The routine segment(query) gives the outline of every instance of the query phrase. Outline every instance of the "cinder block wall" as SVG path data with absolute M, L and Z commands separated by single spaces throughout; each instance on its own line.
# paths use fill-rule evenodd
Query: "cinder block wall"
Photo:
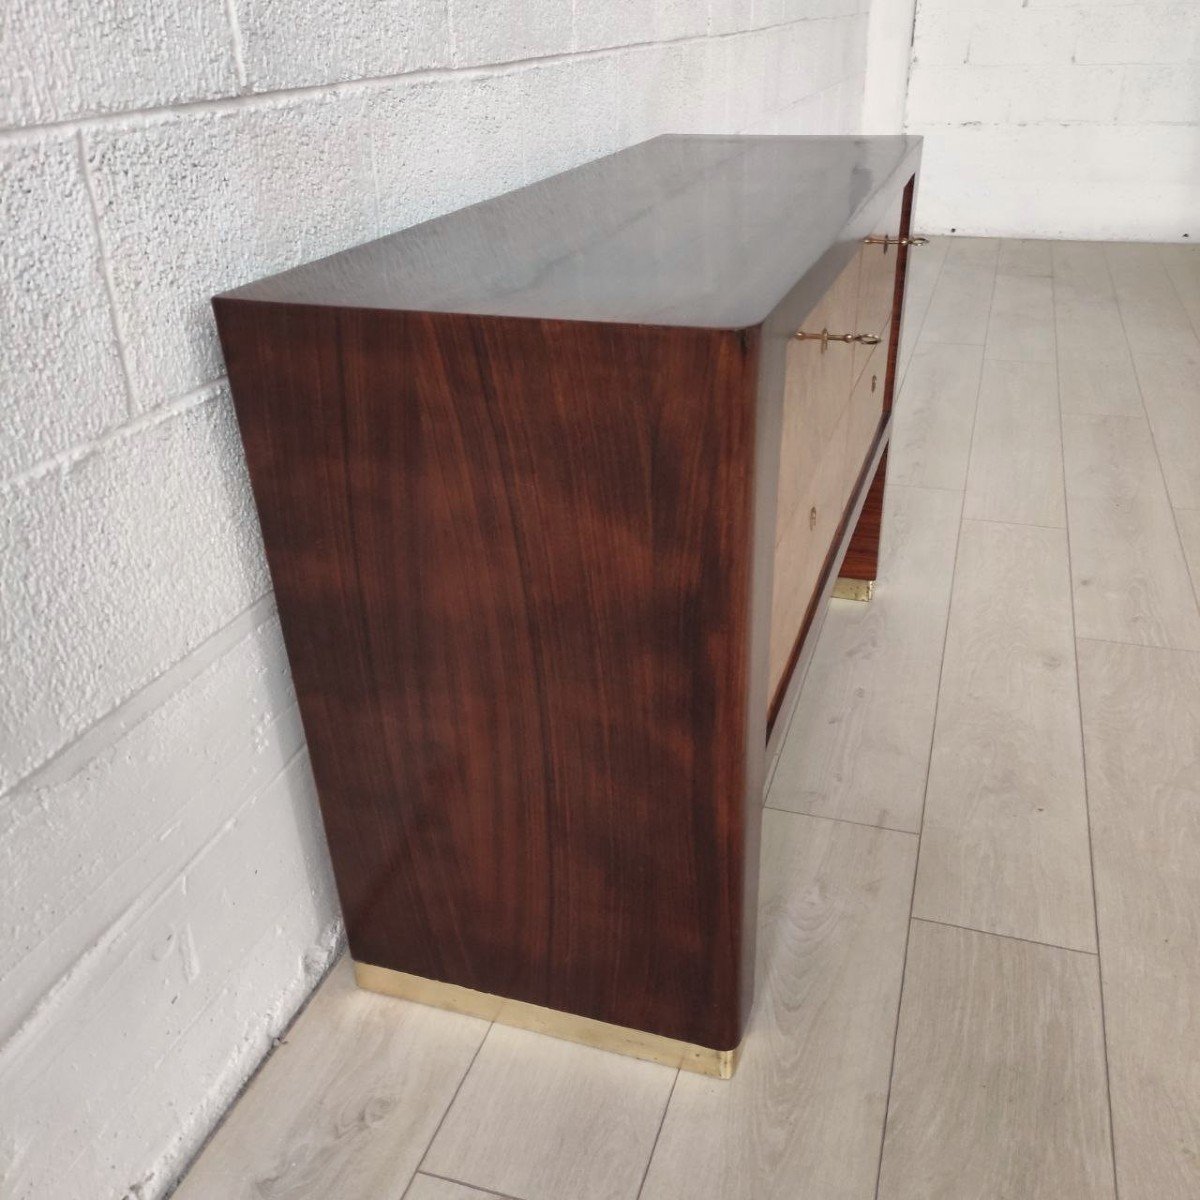
M 210 294 L 546 175 L 662 131 L 848 132 L 857 128 L 863 88 L 867 0 L 162 0 L 117 14 L 108 3 L 13 0 L 6 15 L 0 119 L 0 638 L 0 1195 L 45 1200 L 160 1196 L 337 952 L 340 930 L 304 745 L 208 306 Z
M 1167 3 L 1132 3 L 1110 0 L 920 0 L 917 9 L 906 128 L 927 135 L 918 217 L 925 231 L 1017 236 L 1169 241 L 1200 240 L 1200 5 L 1195 0 Z

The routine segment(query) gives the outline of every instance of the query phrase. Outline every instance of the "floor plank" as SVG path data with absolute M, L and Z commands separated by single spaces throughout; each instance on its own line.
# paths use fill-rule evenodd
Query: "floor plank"
M 1151 436 L 1145 418 L 1064 414 L 1063 424 L 1068 518 L 1070 536 L 1076 628 L 1078 636 L 1149 645 L 1200 648 L 1200 618 Z
M 1115 295 L 1105 253 L 1105 242 L 1073 242 L 1055 241 L 1051 247 L 1052 271 L 1057 294 L 1065 298 L 1083 301 L 1115 301 Z
M 1160 245 L 1157 249 L 1159 260 L 1175 288 L 1177 294 L 1192 323 L 1194 333 L 1200 338 L 1200 246 Z
M 306 1200 L 327 1196 L 345 1200 L 372 1200 L 400 1193 L 415 1170 L 488 1028 L 487 1022 L 364 992 L 355 987 L 348 959 L 341 960 L 193 1166 L 175 1195 L 176 1200 Z
M 417 1175 L 404 1195 L 403 1200 L 498 1200 L 519 1200 L 519 1198 L 504 1197 L 501 1193 L 476 1189 L 459 1183 L 422 1173 Z
M 1085 641 L 1080 643 L 1080 677 L 1093 834 L 1118 1183 L 1122 1200 L 1189 1200 L 1200 1195 L 1200 1025 L 1196 1009 L 1200 986 L 1200 794 L 1200 654 Z
M 999 274 L 1034 276 L 1050 276 L 1052 272 L 1052 248 L 1054 243 L 1048 240 L 1022 239 L 1003 239 L 1000 243 L 998 259 L 998 270 Z
M 937 487 L 960 490 L 965 486 L 983 357 L 982 346 L 920 345 L 915 351 L 897 402 L 894 429 L 889 456 L 889 482 L 910 486 Z
M 914 832 L 919 832 L 961 507 L 960 495 L 951 491 L 888 486 L 882 556 L 874 598 L 867 604 L 835 600 L 827 614 L 768 796 L 773 807 Z
M 1134 363 L 1160 463 L 1172 504 L 1177 508 L 1200 509 L 1200 364 L 1182 359 L 1137 356 Z
M 1059 296 L 1056 280 L 1055 319 L 1061 404 L 1063 412 L 1140 416 L 1142 412 L 1141 398 L 1133 363 L 1125 338 L 1123 322 L 1115 300 L 1082 300 Z
M 642 1194 L 644 1200 L 868 1200 L 874 1189 L 900 983 L 916 839 L 910 835 L 769 811 L 765 827 L 758 990 L 742 1061 L 734 1078 L 726 1083 L 680 1073 Z
M 427 1172 L 530 1200 L 635 1200 L 676 1074 L 673 1069 L 546 1037 L 532 1032 L 493 1025 L 422 1165 Z
M 1095 950 L 1094 915 L 1074 661 L 1066 538 L 1061 530 L 963 521 L 932 751 L 914 915 L 987 931 L 1089 951 Z
M 1052 281 L 1049 277 L 997 274 L 986 336 L 985 357 L 993 359 L 1053 364 L 1056 360 L 1055 321 Z
M 1111 243 L 1105 247 L 1106 259 L 1119 305 L 1129 346 L 1135 356 L 1186 358 L 1200 367 L 1200 341 L 1179 296 L 1159 257 L 1157 247 L 1148 243 L 1126 244 Z
M 1113 1194 L 1097 964 L 1093 956 L 914 920 L 911 934 L 879 1192 L 879 1200 L 1103 1200 Z
M 1141 415 L 1141 399 L 1121 317 L 1102 245 L 1090 243 L 1054 243 L 1052 252 L 1055 327 L 1062 411 L 1127 415 Z
M 1053 363 L 984 361 L 968 475 L 964 514 L 967 518 L 1059 527 L 1065 527 L 1065 513 L 1057 370 Z
M 920 342 L 983 345 L 986 339 L 997 261 L 997 242 L 983 239 L 954 238 L 951 243 L 921 329 Z

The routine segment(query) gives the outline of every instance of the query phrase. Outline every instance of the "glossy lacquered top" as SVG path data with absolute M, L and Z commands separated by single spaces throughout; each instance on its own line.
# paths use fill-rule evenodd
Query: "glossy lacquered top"
M 907 137 L 665 135 L 517 190 L 223 294 L 226 298 L 280 303 L 742 329 L 760 323 L 833 246 L 848 238 L 876 196 L 897 191 L 914 171 L 921 139 Z

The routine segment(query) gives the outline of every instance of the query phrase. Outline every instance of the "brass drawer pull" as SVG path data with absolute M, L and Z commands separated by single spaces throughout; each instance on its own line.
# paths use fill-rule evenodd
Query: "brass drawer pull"
M 888 236 L 871 235 L 863 239 L 866 245 L 883 245 L 886 253 L 887 248 L 893 245 L 919 247 L 929 245 L 929 238 L 922 236 L 912 236 L 904 238 L 892 238 Z
M 879 336 L 871 334 L 833 334 L 826 329 L 818 333 L 812 333 L 801 330 L 791 336 L 796 340 L 816 340 L 821 342 L 821 349 L 823 354 L 830 342 L 854 343 L 873 346 L 877 344 L 882 340 Z

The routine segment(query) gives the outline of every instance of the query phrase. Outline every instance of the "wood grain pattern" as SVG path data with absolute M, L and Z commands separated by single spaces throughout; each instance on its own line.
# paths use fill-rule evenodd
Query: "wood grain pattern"
M 1200 339 L 1200 253 L 1196 246 L 1162 245 L 1156 248 L 1159 260 L 1175 288 L 1181 304 L 1188 315 L 1195 334 Z
M 921 331 L 921 342 L 981 346 L 985 344 L 995 279 L 998 244 L 988 239 L 952 238 Z
M 677 1074 L 673 1069 L 551 1039 L 530 1032 L 494 1025 L 430 1148 L 423 1165 L 428 1171 L 528 1200 L 634 1200 Z
M 1069 242 L 1055 241 L 1051 247 L 1052 271 L 1057 296 L 1085 301 L 1115 301 L 1115 295 L 1105 255 L 1105 244 L 1098 242 Z
M 891 284 L 892 290 L 889 317 L 884 330 L 885 342 L 868 356 L 851 396 L 851 425 L 847 438 L 847 457 L 850 468 L 870 457 L 880 430 L 880 422 L 890 417 L 899 385 L 900 346 L 906 319 L 905 299 L 908 289 L 908 266 L 911 252 L 908 242 L 911 231 L 916 182 L 915 177 L 905 188 L 898 209 L 899 241 Z M 871 478 L 869 488 L 839 572 L 844 578 L 874 581 L 878 575 L 887 469 L 886 448 Z
M 1062 412 L 1141 416 L 1141 400 L 1123 325 L 1102 243 L 1054 243 L 1052 254 L 1056 335 Z
M 1200 1029 L 1195 1008 L 1200 989 L 1200 963 L 1195 952 L 1200 929 L 1200 654 L 1082 641 L 1078 649 L 1092 829 L 1117 1170 L 1122 1200 L 1189 1200 L 1200 1193 Z
M 733 1080 L 721 1085 L 679 1075 L 640 1200 L 795 1200 L 800 1197 L 841 1200 L 873 1195 L 902 965 L 916 838 L 902 834 L 775 812 L 766 816 L 759 995 L 742 1062 Z
M 1048 240 L 1026 239 L 1002 239 L 999 246 L 997 265 L 999 275 L 1048 277 L 1052 275 L 1052 254 L 1055 243 Z
M 1095 940 L 1086 807 L 1075 676 L 1066 537 L 1063 530 L 963 521 L 931 759 L 914 914 L 969 927 L 1094 952 Z
M 879 1191 L 879 1200 L 1103 1200 L 1114 1197 L 1105 1088 L 1099 985 L 1095 956 L 916 921 L 911 932 Z
M 1172 505 L 1177 508 L 1200 509 L 1200 363 L 1181 358 L 1160 358 L 1136 356 L 1135 367 L 1157 454 Z
M 780 449 L 769 673 L 771 703 L 769 723 L 773 724 L 813 616 L 813 598 L 827 574 L 867 465 L 887 432 L 884 422 L 895 386 L 896 348 L 902 319 L 906 247 L 865 244 L 841 273 L 821 305 L 805 320 L 803 328 L 811 332 L 848 330 L 883 337 L 877 346 L 823 345 L 807 339 L 789 345 Z M 874 579 L 886 460 L 871 477 L 871 489 L 845 556 L 852 570 L 873 572 L 853 577 Z M 913 187 L 911 183 L 897 199 L 883 229 L 891 237 L 907 234 Z
M 1129 346 L 1134 356 L 1186 358 L 1200 369 L 1200 340 L 1176 289 L 1163 266 L 1156 247 L 1147 243 L 1127 244 L 1108 243 L 1105 247 L 1105 256 L 1123 321 Z
M 865 465 L 851 501 L 831 542 L 820 577 L 821 582 L 810 600 L 782 681 L 770 703 L 767 715 L 767 762 L 776 762 L 783 734 L 788 724 L 823 622 L 824 614 L 836 581 L 838 565 L 847 552 L 858 520 L 868 497 L 867 481 L 876 475 L 886 449 L 890 435 L 891 420 L 888 416 L 880 433 L 875 453 Z
M 1057 527 L 1066 526 L 1057 372 L 1053 363 L 984 360 L 968 474 L 964 513 L 967 518 Z
M 996 274 L 985 345 L 985 358 L 1000 360 L 1054 364 L 1056 360 L 1055 327 L 1052 281 L 1049 277 Z
M 482 1021 L 357 991 L 348 961 L 341 960 L 201 1154 L 174 1195 L 180 1200 L 304 1200 L 336 1196 L 338 1200 L 379 1200 L 380 1196 L 398 1195 L 417 1166 L 489 1027 Z
M 1118 307 L 1113 299 L 1076 299 L 1064 294 L 1055 279 L 1055 328 L 1057 341 L 1061 408 L 1065 412 L 1141 416 L 1141 398 Z
M 227 301 L 218 306 L 229 369 L 304 718 L 352 953 L 359 960 L 721 1049 L 738 1044 L 743 1018 L 743 961 L 753 950 L 742 930 L 744 859 L 757 813 L 748 703 L 755 341 L 741 334 L 354 310 L 326 311 Z
M 844 578 L 873 581 L 878 578 L 887 472 L 887 451 L 885 450 L 875 471 L 859 518 L 838 575 Z
M 1071 541 L 1076 630 L 1079 636 L 1149 645 L 1200 648 L 1200 620 L 1155 450 L 1145 417 L 1065 415 L 1063 423 L 1068 518 Z
M 940 487 L 961 491 L 965 487 L 983 358 L 982 346 L 922 344 L 913 354 L 897 404 L 895 424 L 889 454 L 892 481 L 902 485 Z
M 354 958 L 370 964 L 722 1050 L 737 1046 L 750 1008 L 759 827 L 771 691 L 781 695 L 824 593 L 886 431 L 866 401 L 851 407 L 855 346 L 833 346 L 816 369 L 787 370 L 817 349 L 788 338 L 813 317 L 852 334 L 857 316 L 886 327 L 901 255 L 863 244 L 910 209 L 917 139 L 663 137 L 510 194 L 220 296 L 214 302 Z M 772 650 L 772 605 L 781 631 Z
M 853 379 L 853 352 L 849 345 L 808 340 L 791 340 L 788 345 L 781 432 L 778 453 L 778 490 L 770 650 L 769 693 L 774 698 L 788 672 L 794 645 L 858 472 L 847 484 L 845 466 L 848 424 L 847 410 Z M 857 253 L 837 278 L 826 297 L 805 321 L 803 329 L 811 333 L 851 331 L 859 303 L 861 257 Z
M 946 490 L 897 487 L 890 488 L 882 562 L 874 597 L 868 605 L 845 601 L 831 604 L 766 801 L 771 807 L 917 832 L 920 828 L 961 507 L 960 495 Z

